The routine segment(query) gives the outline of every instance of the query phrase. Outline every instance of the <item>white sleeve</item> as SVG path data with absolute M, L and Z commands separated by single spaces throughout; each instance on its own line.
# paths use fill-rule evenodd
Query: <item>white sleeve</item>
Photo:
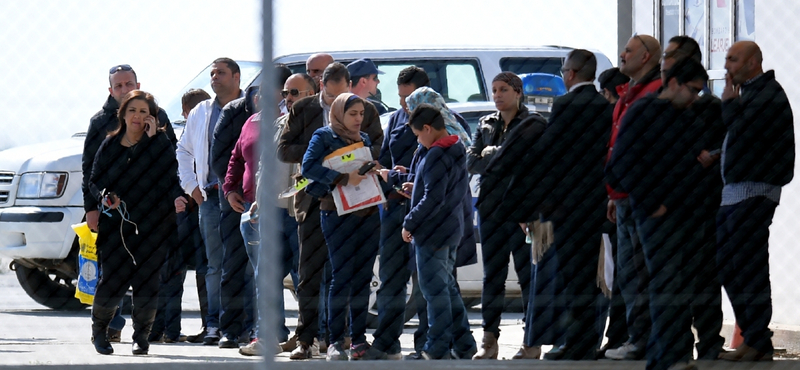
M 178 168 L 180 183 L 181 186 L 187 194 L 191 194 L 194 189 L 199 186 L 196 174 L 194 168 L 195 158 L 194 154 L 193 139 L 195 135 L 196 125 L 203 121 L 198 113 L 198 105 L 190 111 L 186 121 L 186 125 L 180 139 L 177 144 L 176 156 L 178 161 Z

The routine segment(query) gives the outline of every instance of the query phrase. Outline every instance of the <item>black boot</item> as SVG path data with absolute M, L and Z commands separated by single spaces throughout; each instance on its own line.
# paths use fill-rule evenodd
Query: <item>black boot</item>
M 138 309 L 134 307 L 132 317 L 134 332 L 132 337 L 133 341 L 132 352 L 135 355 L 148 355 L 149 347 L 148 337 L 156 317 L 156 309 Z
M 116 307 L 105 307 L 94 305 L 92 308 L 92 339 L 94 347 L 99 354 L 109 355 L 113 353 L 113 348 L 109 341 L 107 332 L 109 324 L 113 318 L 116 312 Z

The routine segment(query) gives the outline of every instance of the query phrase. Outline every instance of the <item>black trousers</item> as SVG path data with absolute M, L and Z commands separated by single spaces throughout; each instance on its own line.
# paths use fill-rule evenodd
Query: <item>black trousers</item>
M 498 222 L 489 214 L 485 219 L 481 215 L 480 226 L 481 250 L 483 262 L 483 288 L 481 299 L 482 326 L 485 332 L 490 332 L 499 338 L 500 331 L 499 327 L 502 313 L 505 305 L 505 282 L 508 276 L 509 256 L 513 257 L 514 265 L 523 297 L 523 314 L 527 311 L 531 277 L 531 249 L 529 244 L 525 243 L 525 235 L 518 223 L 508 222 Z
M 558 261 L 559 271 L 564 283 L 564 294 L 560 297 L 563 301 L 567 314 L 564 331 L 564 343 L 568 350 L 567 358 L 575 360 L 593 360 L 602 335 L 598 328 L 597 304 L 602 293 L 596 284 L 596 280 L 601 238 L 600 227 L 573 220 L 567 220 L 562 224 L 554 223 L 555 243 L 550 247 L 555 249 Z
M 320 288 L 324 272 L 325 265 L 328 260 L 328 250 L 321 227 L 319 201 L 314 201 L 307 212 L 304 222 L 298 224 L 299 250 L 298 270 L 299 282 L 297 289 L 299 311 L 298 324 L 296 330 L 298 340 L 310 345 L 319 332 L 319 318 Z
M 763 353 L 772 353 L 774 349 L 771 340 L 772 332 L 768 327 L 772 315 L 771 288 L 769 277 L 769 254 L 768 250 L 769 230 L 777 204 L 764 197 L 755 197 L 733 205 L 721 207 L 717 217 L 717 260 L 720 271 L 720 280 L 727 293 L 732 305 L 737 323 L 741 329 L 745 344 Z
M 138 235 L 134 233 L 134 227 L 127 224 L 123 225 L 123 230 L 125 245 L 133 255 L 133 259 L 124 248 L 119 232 L 118 221 L 122 222 L 117 216 L 112 219 L 109 225 L 101 226 L 100 233 L 108 233 L 107 237 L 99 236 L 98 245 L 98 257 L 100 265 L 100 269 L 104 272 L 97 285 L 94 300 L 94 305 L 109 308 L 117 306 L 129 288 L 133 288 L 132 299 L 134 311 L 141 310 L 156 310 L 158 305 L 158 297 L 160 280 L 159 273 L 166 257 L 165 249 L 161 246 L 163 240 L 159 241 L 158 235 L 149 235 L 143 231 Z
M 685 255 L 686 261 L 687 276 L 693 287 L 693 292 L 690 302 L 690 309 L 693 320 L 693 325 L 697 331 L 698 341 L 696 345 L 698 359 L 711 360 L 717 359 L 718 355 L 722 350 L 725 340 L 720 334 L 722 327 L 723 318 L 721 306 L 721 285 L 718 275 L 719 271 L 716 259 L 716 221 L 714 216 L 718 208 L 718 205 L 706 205 L 706 209 L 712 211 L 704 214 L 702 218 L 695 221 L 703 226 L 692 239 L 699 241 L 689 254 Z

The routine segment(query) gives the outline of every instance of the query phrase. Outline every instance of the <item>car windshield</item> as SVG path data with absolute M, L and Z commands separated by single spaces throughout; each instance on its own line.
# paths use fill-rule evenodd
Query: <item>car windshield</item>
M 376 58 L 372 60 L 383 74 L 378 76 L 380 80 L 377 97 L 392 111 L 400 108 L 397 84 L 397 77 L 402 69 L 414 65 L 422 68 L 426 71 L 430 80 L 430 87 L 441 94 L 448 103 L 475 101 L 486 101 L 488 96 L 484 87 L 477 60 L 471 59 L 436 59 L 424 60 L 420 59 L 410 60 L 381 60 Z M 305 64 L 293 64 L 287 66 L 295 73 L 305 73 Z M 352 60 L 338 60 L 345 65 Z
M 184 93 L 191 89 L 201 89 L 207 92 L 213 98 L 215 96 L 211 88 L 210 74 L 211 66 L 210 64 L 165 104 L 161 106 L 167 113 L 170 120 L 173 124 L 186 124 L 182 114 L 182 108 L 181 99 Z M 260 75 L 262 64 L 259 62 L 245 62 L 237 61 L 241 71 L 240 88 L 244 90 L 254 82 Z

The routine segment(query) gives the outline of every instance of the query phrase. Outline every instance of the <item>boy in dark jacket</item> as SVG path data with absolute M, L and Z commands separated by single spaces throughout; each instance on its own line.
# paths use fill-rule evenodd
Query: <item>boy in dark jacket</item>
M 470 330 L 465 307 L 457 289 L 452 272 L 456 257 L 456 252 L 466 222 L 462 207 L 463 198 L 468 191 L 468 174 L 466 168 L 466 149 L 456 135 L 448 135 L 441 113 L 431 105 L 423 104 L 416 108 L 410 118 L 409 123 L 420 144 L 430 150 L 419 163 L 419 171 L 415 178 L 411 200 L 412 207 L 403 224 L 402 237 L 407 242 L 414 241 L 420 287 L 428 306 L 429 329 L 426 343 L 421 354 L 423 359 L 450 359 L 450 343 L 454 338 L 453 351 L 458 354 L 475 353 L 476 344 L 472 335 L 463 335 Z M 453 317 L 462 318 L 455 323 Z

